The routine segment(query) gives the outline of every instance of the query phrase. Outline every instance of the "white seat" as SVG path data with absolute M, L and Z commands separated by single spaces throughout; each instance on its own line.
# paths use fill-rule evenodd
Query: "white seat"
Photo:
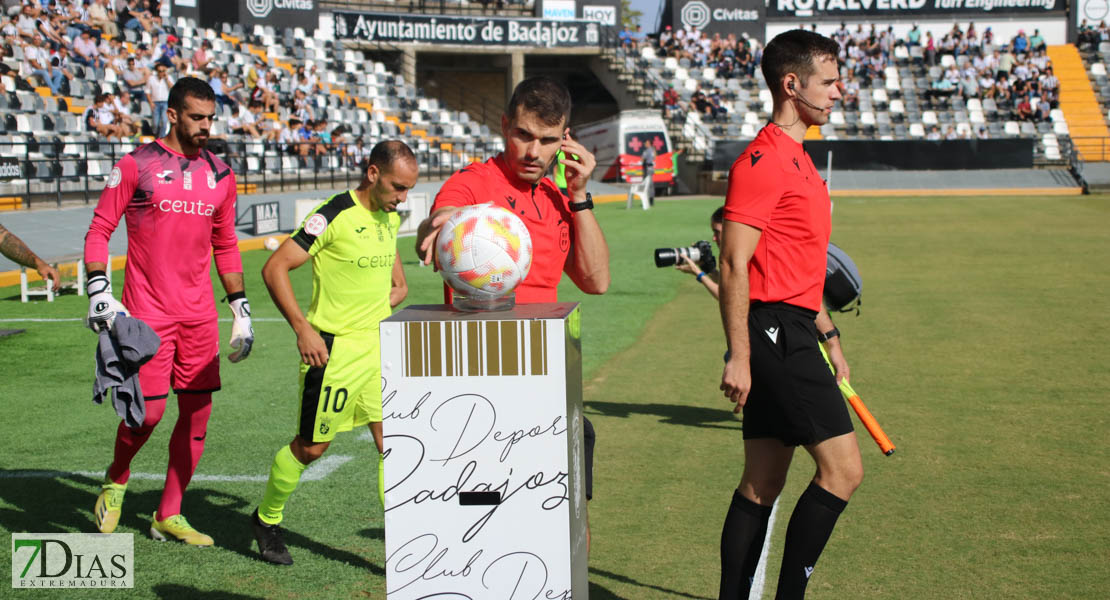
M 1061 160 L 1061 153 L 1059 147 L 1055 146 L 1045 147 L 1045 158 L 1051 160 Z
M 745 113 L 744 120 L 745 123 L 753 125 L 757 125 L 761 123 L 758 113 L 750 111 Z
M 860 114 L 860 122 L 865 125 L 876 125 L 876 118 L 874 113 L 870 111 L 862 111 Z
M 951 54 L 945 54 L 941 56 L 940 64 L 942 68 L 947 69 L 952 66 L 956 64 L 956 60 Z
M 1020 127 L 1018 123 L 1014 121 L 1007 121 L 1004 125 L 1004 133 L 1008 135 L 1015 136 L 1020 135 Z
M 773 97 L 771 91 L 768 89 L 761 89 L 759 92 L 759 100 L 764 103 L 773 101 Z
M 929 125 L 937 125 L 939 121 L 935 112 L 930 110 L 922 112 L 922 123 Z
M 1047 133 L 1043 135 L 1042 140 L 1043 145 L 1047 147 L 1059 147 L 1058 137 L 1053 133 Z
M 842 126 L 846 124 L 844 113 L 840 111 L 833 111 L 830 115 L 830 123 L 837 126 Z
M 1106 76 L 1107 72 L 1105 64 L 1100 62 L 1097 62 L 1091 65 L 1091 74 L 1098 76 Z
M 909 127 L 909 133 L 911 137 L 916 138 L 924 138 L 926 134 L 924 127 L 921 123 L 912 123 Z
M 979 111 L 983 111 L 983 106 L 981 100 L 977 98 L 968 98 L 966 106 L 968 112 Z
M 895 99 L 890 102 L 889 109 L 891 113 L 905 113 L 905 109 L 904 102 L 900 99 Z
M 1069 135 L 1069 130 L 1068 125 L 1066 121 L 1060 121 L 1053 123 L 1053 131 L 1058 135 Z
M 969 112 L 969 122 L 977 124 L 982 124 L 986 122 L 984 113 L 980 110 Z

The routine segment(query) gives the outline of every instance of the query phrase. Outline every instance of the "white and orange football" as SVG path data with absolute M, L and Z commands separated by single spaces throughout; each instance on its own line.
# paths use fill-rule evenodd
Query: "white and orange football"
M 471 298 L 492 299 L 504 296 L 517 287 L 527 276 L 532 258 L 532 242 L 527 228 L 521 219 L 506 209 L 488 203 L 459 209 L 442 227 L 436 241 L 436 260 L 439 271 L 449 286 L 460 294 Z

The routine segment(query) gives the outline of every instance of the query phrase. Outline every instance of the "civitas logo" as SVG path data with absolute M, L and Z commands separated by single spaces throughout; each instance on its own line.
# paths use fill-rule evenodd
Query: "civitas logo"
M 12 588 L 29 589 L 134 588 L 134 551 L 132 534 L 72 534 L 12 533 Z
M 701 29 L 708 25 L 711 19 L 711 13 L 708 5 L 700 0 L 693 0 L 685 5 L 682 9 L 680 14 L 680 18 L 683 25 Z
M 246 0 L 247 10 L 253 17 L 261 19 L 267 17 L 275 9 L 309 11 L 313 10 L 314 6 L 313 0 Z

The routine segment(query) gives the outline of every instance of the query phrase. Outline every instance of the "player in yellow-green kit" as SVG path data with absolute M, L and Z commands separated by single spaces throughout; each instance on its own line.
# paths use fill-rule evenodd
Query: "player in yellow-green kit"
M 261 272 L 271 297 L 296 334 L 301 358 L 297 433 L 290 444 L 281 448 L 274 458 L 265 494 L 251 520 L 262 559 L 275 564 L 293 564 L 280 529 L 284 506 L 308 464 L 321 457 L 337 434 L 368 423 L 380 456 L 383 448 L 379 324 L 406 297 L 407 287 L 395 241 L 401 220 L 396 211 L 418 179 L 418 164 L 410 148 L 399 140 L 377 143 L 366 161 L 363 178 L 358 188 L 338 194 L 318 206 L 297 231 L 272 254 Z M 313 295 L 307 317 L 300 311 L 288 273 L 311 259 L 313 266 Z M 382 492 L 379 460 L 379 497 Z

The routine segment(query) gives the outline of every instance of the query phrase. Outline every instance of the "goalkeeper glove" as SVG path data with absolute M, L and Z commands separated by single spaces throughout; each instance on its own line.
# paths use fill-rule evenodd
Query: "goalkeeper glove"
M 86 325 L 93 331 L 110 330 L 117 314 L 127 314 L 129 310 L 112 296 L 112 289 L 110 281 L 102 271 L 92 275 L 87 282 L 86 290 L 90 303 L 86 321 Z
M 230 344 L 234 351 L 227 357 L 231 362 L 236 363 L 248 357 L 251 351 L 254 339 L 254 335 L 251 320 L 251 312 L 249 303 L 242 291 L 237 294 L 229 295 L 231 310 L 233 314 L 233 321 Z M 234 299 L 230 299 L 233 296 L 239 296 Z

